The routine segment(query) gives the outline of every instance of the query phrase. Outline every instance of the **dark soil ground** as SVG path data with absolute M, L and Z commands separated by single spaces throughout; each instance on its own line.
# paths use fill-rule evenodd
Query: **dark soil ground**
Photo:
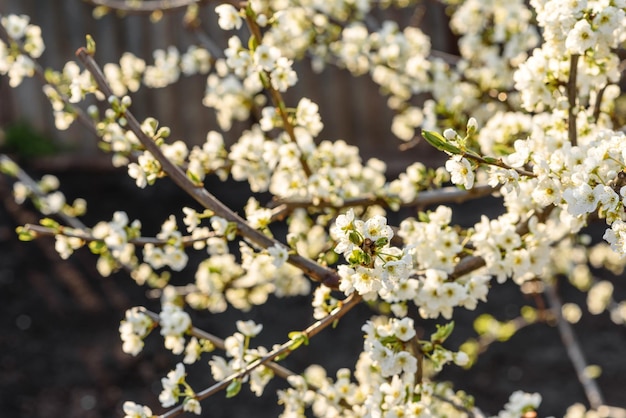
M 151 406 L 156 414 L 162 412 L 157 398 L 161 388 L 160 380 L 180 359 L 166 352 L 158 335 L 149 337 L 145 351 L 135 358 L 123 353 L 117 329 L 126 309 L 139 304 L 157 310 L 159 304 L 122 272 L 108 278 L 99 277 L 95 269 L 95 258 L 86 250 L 79 251 L 66 261 L 61 260 L 54 251 L 52 238 L 26 243 L 17 241 L 14 230 L 17 225 L 38 221 L 32 208 L 15 206 L 10 196 L 10 182 L 0 176 L 0 401 L 0 417 L 13 418 L 83 417 L 87 418 L 120 417 L 123 400 L 132 400 Z M 543 401 L 539 416 L 562 416 L 567 406 L 575 402 L 585 402 L 585 396 L 555 327 L 547 324 L 537 324 L 521 330 L 508 343 L 494 343 L 470 371 L 451 366 L 439 377 L 473 394 L 478 405 L 488 414 L 497 413 L 513 391 L 518 389 L 542 393 Z M 84 222 L 91 225 L 100 220 L 109 220 L 116 209 L 126 210 L 131 218 L 141 218 L 147 231 L 156 229 L 169 213 L 179 213 L 181 206 L 193 204 L 166 182 L 139 192 L 123 173 L 92 171 L 58 172 L 67 198 L 86 197 L 90 211 Z M 603 368 L 598 383 L 608 404 L 626 408 L 626 329 L 612 324 L 607 314 L 596 316 L 587 315 L 574 327 L 588 362 Z M 284 341 L 288 332 L 306 327 L 311 321 L 311 310 L 307 297 L 273 301 L 248 313 L 230 312 L 223 315 L 194 313 L 194 325 L 220 336 L 231 335 L 236 319 L 252 319 L 266 325 L 257 343 L 268 346 Z M 327 330 L 285 361 L 285 366 L 299 372 L 312 362 L 323 364 L 332 372 L 340 367 L 352 367 L 362 344 L 360 326 L 371 314 L 365 306 L 358 306 L 333 330 Z M 454 348 L 467 338 L 474 336 L 472 321 L 479 313 L 488 311 L 501 320 L 515 318 L 522 304 L 534 304 L 524 297 L 515 285 L 494 285 L 489 303 L 480 305 L 476 312 L 459 312 L 455 317 L 457 326 L 449 345 Z M 274 417 L 281 413 L 272 390 L 285 384 L 277 380 L 268 387 L 265 397 L 255 399 L 246 388 L 234 400 L 218 395 L 203 402 L 203 417 Z M 247 196 L 245 187 L 231 184 L 214 191 L 233 207 L 241 207 Z M 205 358 L 201 367 L 190 369 L 191 385 L 199 391 L 212 384 Z M 563 299 L 584 304 L 584 295 L 564 284 L 559 290 Z M 624 277 L 614 281 L 617 297 L 626 298 Z M 184 283 L 192 274 L 184 271 L 174 279 Z M 482 207 L 475 206 L 464 213 L 477 215 Z M 420 322 L 420 328 L 431 329 L 434 324 Z

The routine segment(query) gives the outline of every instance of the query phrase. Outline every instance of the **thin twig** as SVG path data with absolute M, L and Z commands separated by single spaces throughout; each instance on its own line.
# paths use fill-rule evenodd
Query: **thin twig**
M 269 73 L 265 71 L 268 81 L 264 87 L 268 90 L 273 102 L 277 109 L 282 121 L 284 129 L 293 144 L 294 143 L 300 151 L 300 162 L 303 170 L 307 178 L 311 176 L 312 172 L 306 160 L 306 157 L 299 148 L 295 134 L 294 127 L 289 118 L 283 97 L 279 91 L 272 86 Z M 263 38 L 260 28 L 251 13 L 253 12 L 246 10 L 246 21 L 252 35 L 260 46 L 262 42 Z
M 188 7 L 196 4 L 201 5 L 208 2 L 208 0 L 162 0 L 135 2 L 130 2 L 126 0 L 83 0 L 92 6 L 103 7 L 128 14 L 150 14 L 157 11 L 169 12 Z M 239 6 L 241 2 L 237 1 L 232 1 L 222 0 L 221 3 L 229 3 L 235 6 Z
M 554 287 L 550 284 L 546 283 L 545 290 L 545 294 L 557 320 L 557 327 L 568 355 L 571 361 L 591 407 L 596 410 L 604 404 L 604 400 L 601 392 L 596 382 L 586 374 L 587 363 L 579 343 L 571 325 L 562 316 L 562 304 L 558 295 Z
M 533 172 L 526 170 L 522 168 L 518 168 L 512 167 L 506 164 L 500 159 L 496 159 L 492 158 L 488 159 L 473 153 L 469 152 L 464 152 L 460 155 L 468 159 L 471 159 L 481 164 L 490 165 L 500 167 L 505 169 L 512 170 L 516 171 L 518 174 L 529 177 L 537 177 Z
M 438 204 L 455 203 L 462 203 L 466 201 L 487 196 L 498 190 L 488 185 L 479 185 L 469 190 L 463 190 L 456 187 L 445 187 L 440 189 L 420 191 L 412 201 L 399 204 L 403 207 L 419 207 L 430 206 Z M 272 212 L 272 220 L 281 219 L 297 208 L 306 208 L 310 207 L 323 208 L 333 208 L 338 209 L 359 206 L 370 206 L 375 205 L 388 206 L 388 199 L 393 199 L 397 196 L 388 196 L 384 197 L 371 195 L 345 199 L 340 206 L 328 201 L 313 202 L 311 199 L 283 199 L 272 202 L 273 207 Z
M 243 370 L 230 376 L 206 389 L 196 394 L 196 399 L 202 400 L 228 387 L 232 381 L 243 378 L 260 366 L 265 366 L 277 357 L 291 353 L 293 344 L 300 344 L 297 341 L 291 340 L 276 348 L 265 356 L 251 363 Z M 329 315 L 306 328 L 302 333 L 306 338 L 310 338 L 316 335 L 342 317 L 362 300 L 361 296 L 356 293 L 354 293 L 349 296 Z M 177 416 L 183 412 L 183 405 L 180 405 L 161 415 L 160 418 L 169 418 Z
M 192 327 L 188 334 L 199 339 L 203 339 L 211 342 L 216 347 L 221 350 L 225 350 L 225 344 L 224 340 L 216 336 L 196 327 Z M 284 379 L 285 379 L 296 374 L 294 372 L 272 361 L 269 361 L 264 365 L 273 371 L 276 375 Z M 151 318 L 154 322 L 159 323 L 160 319 L 158 314 L 142 307 L 139 309 Z
M 37 182 L 33 179 L 17 164 L 9 157 L 3 154 L 0 154 L 0 165 L 7 164 L 11 165 L 14 175 L 39 199 L 46 199 L 47 194 L 42 191 Z M 86 230 L 87 228 L 80 220 L 72 216 L 66 214 L 62 211 L 54 214 L 64 221 L 67 225 L 80 230 Z
M 36 59 L 32 58 L 23 48 L 22 44 L 12 39 L 6 31 L 2 24 L 0 27 L 0 39 L 16 45 L 21 54 L 29 58 L 33 62 L 35 74 L 42 84 L 51 86 L 55 92 L 63 102 L 65 106 L 75 114 L 77 119 L 91 131 L 94 135 L 99 136 L 96 127 L 91 118 L 88 117 L 82 109 L 70 102 L 68 97 L 60 91 L 56 85 L 48 82 L 45 76 L 45 71 Z
M 480 256 L 469 256 L 460 260 L 455 267 L 452 273 L 447 277 L 451 280 L 453 280 L 478 269 L 486 265 L 485 259 Z M 529 223 L 533 216 L 529 216 L 527 220 L 521 223 L 516 227 L 515 231 L 518 235 L 523 236 L 529 232 Z M 540 212 L 535 215 L 540 222 L 545 222 L 545 221 L 556 207 L 552 205 L 545 208 Z
M 238 233 L 260 247 L 267 248 L 277 245 L 285 245 L 253 228 L 240 216 L 234 212 L 204 188 L 191 181 L 182 170 L 165 156 L 158 145 L 141 129 L 141 125 L 130 111 L 126 110 L 124 114 L 128 127 L 137 137 L 141 143 L 160 163 L 163 170 L 172 180 L 178 186 L 204 207 L 213 211 L 216 215 L 236 224 L 238 229 Z M 314 280 L 334 289 L 338 288 L 339 276 L 335 271 L 300 255 L 290 253 L 288 262 L 300 269 Z M 83 47 L 75 53 L 94 78 L 99 88 L 107 97 L 112 97 L 113 93 L 106 80 L 99 66 Z
M 458 403 L 439 394 L 433 393 L 432 396 L 440 401 L 448 404 L 458 411 L 463 412 L 467 414 L 468 418 L 484 418 L 484 415 L 477 409 L 472 410 Z
M 72 238 L 78 238 L 88 242 L 104 242 L 103 239 L 96 238 L 92 235 L 88 233 L 88 227 L 67 229 L 68 228 L 62 226 L 58 228 L 52 228 L 39 225 L 29 224 L 24 224 L 24 230 L 34 232 L 38 235 L 47 236 L 52 236 L 61 235 Z M 163 246 L 168 244 L 169 239 L 161 239 L 154 237 L 139 237 L 130 239 L 126 242 L 138 246 L 143 246 L 150 244 L 157 246 Z M 213 232 L 208 232 L 207 234 L 201 237 L 183 236 L 180 241 L 183 246 L 190 246 L 197 242 L 205 241 L 211 237 L 218 236 Z
M 605 92 L 608 85 L 604 85 L 598 92 L 596 96 L 593 113 L 593 119 L 597 124 L 600 115 L 602 102 L 603 97 Z

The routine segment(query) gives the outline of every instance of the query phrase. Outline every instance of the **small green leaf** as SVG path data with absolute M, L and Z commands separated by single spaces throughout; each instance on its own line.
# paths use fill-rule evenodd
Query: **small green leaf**
M 600 377 L 602 373 L 602 369 L 600 366 L 596 365 L 588 365 L 588 366 L 584 368 L 584 373 L 588 378 L 592 379 L 596 379 Z
M 434 348 L 432 343 L 426 341 L 422 341 L 421 344 L 421 351 L 424 353 L 428 353 L 432 352 Z
M 451 321 L 449 324 L 442 325 L 437 324 L 437 330 L 431 337 L 431 342 L 438 344 L 442 344 L 451 334 L 454 328 L 454 321 Z
M 288 334 L 288 336 L 292 342 L 291 347 L 290 345 L 291 350 L 294 350 L 301 346 L 302 344 L 307 345 L 309 344 L 309 340 L 308 336 L 304 333 L 300 331 L 293 331 Z
M 440 134 L 436 132 L 432 131 L 427 131 L 422 131 L 422 135 L 426 140 L 430 144 L 439 150 L 442 151 L 454 154 L 460 154 L 461 150 L 457 147 L 451 144 Z
M 4 159 L 4 158 L 0 160 L 0 171 L 6 174 L 14 177 L 17 176 L 18 172 L 19 172 L 19 168 L 17 164 L 8 158 Z
M 474 328 L 476 332 L 480 335 L 484 335 L 491 331 L 497 326 L 497 322 L 491 315 L 487 314 L 482 314 L 474 320 Z
M 242 385 L 241 380 L 239 379 L 234 379 L 228 386 L 226 390 L 226 396 L 227 398 L 231 398 L 235 396 L 240 392 Z
M 16 231 L 18 235 L 18 239 L 21 241 L 31 241 L 35 239 L 37 234 L 33 231 L 21 226 L 20 226 L 16 228 Z
M 94 19 L 99 19 L 107 15 L 111 10 L 111 9 L 105 6 L 98 6 L 92 11 L 92 15 Z
M 91 56 L 94 56 L 96 51 L 96 45 L 95 41 L 92 37 L 91 35 L 87 34 L 86 37 L 86 49 L 87 53 Z
M 501 160 L 497 159 L 498 158 L 488 157 L 482 157 L 483 160 L 488 164 L 496 165 L 501 163 Z
M 348 235 L 349 241 L 353 244 L 360 246 L 363 241 L 363 239 L 360 233 L 356 231 L 351 231 Z
M 102 254 L 107 248 L 104 242 L 100 241 L 91 241 L 88 245 L 88 247 L 93 254 Z
M 254 52 L 258 46 L 258 41 L 254 35 L 252 35 L 249 39 L 248 43 L 248 47 L 251 52 Z
M 46 68 L 44 72 L 44 77 L 47 83 L 51 84 L 55 85 L 54 84 L 58 83 L 59 78 L 55 71 L 49 68 Z
M 520 312 L 522 317 L 529 323 L 533 323 L 537 321 L 538 316 L 537 311 L 534 307 L 526 305 L 521 308 Z
M 45 227 L 57 230 L 60 226 L 60 224 L 52 219 L 50 218 L 44 218 L 40 220 L 40 224 Z
M 513 322 L 505 322 L 498 330 L 497 337 L 498 341 L 504 342 L 509 340 L 516 332 L 517 328 Z
M 480 345 L 477 340 L 473 339 L 469 339 L 464 343 L 460 346 L 459 350 L 466 353 L 469 358 L 469 362 L 463 368 L 468 369 L 475 363 L 480 351 Z
M 203 184 L 203 183 L 199 177 L 194 173 L 188 170 L 186 172 L 186 176 L 197 186 L 202 186 Z
M 384 237 L 377 239 L 375 243 L 376 247 L 380 248 L 388 244 L 389 241 L 388 238 Z

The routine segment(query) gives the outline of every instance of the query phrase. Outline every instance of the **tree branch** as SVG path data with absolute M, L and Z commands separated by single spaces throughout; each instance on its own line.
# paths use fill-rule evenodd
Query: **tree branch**
M 227 388 L 231 382 L 237 379 L 241 379 L 248 375 L 255 369 L 261 366 L 269 367 L 267 364 L 277 357 L 289 354 L 293 351 L 292 345 L 301 343 L 299 341 L 291 340 L 276 348 L 265 356 L 251 363 L 243 370 L 234 374 L 204 390 L 196 394 L 197 400 L 202 400 L 218 392 Z M 356 293 L 349 295 L 332 313 L 308 327 L 301 333 L 307 338 L 311 338 L 341 318 L 362 300 L 361 296 Z M 171 418 L 177 416 L 183 412 L 183 405 L 180 405 L 161 415 L 160 418 Z
M 193 326 L 189 332 L 190 335 L 200 339 L 204 339 L 209 341 L 216 347 L 221 350 L 225 350 L 225 345 L 224 340 L 207 332 Z M 264 365 L 273 371 L 276 375 L 284 379 L 295 374 L 294 372 L 272 361 L 269 361 Z M 140 310 L 151 318 L 155 323 L 159 323 L 160 319 L 158 314 L 140 306 Z
M 168 12 L 191 6 L 195 4 L 201 5 L 208 2 L 210 0 L 161 0 L 134 2 L 126 0 L 82 0 L 93 6 L 103 7 L 128 14 L 150 14 L 156 11 L 166 11 Z M 241 2 L 237 1 L 232 1 L 222 0 L 221 3 L 229 3 L 235 6 L 239 6 Z
M 571 325 L 562 316 L 562 304 L 554 287 L 546 282 L 545 293 L 556 318 L 558 330 L 568 355 L 574 367 L 579 380 L 582 385 L 591 408 L 596 410 L 604 404 L 604 399 L 596 382 L 586 374 L 587 364 L 582 350 Z
M 468 190 L 463 190 L 456 187 L 447 187 L 435 190 L 419 191 L 415 199 L 409 202 L 400 204 L 403 207 L 419 207 L 450 203 L 462 203 L 466 201 L 487 196 L 498 189 L 488 185 L 480 185 Z M 375 205 L 388 206 L 387 197 L 370 195 L 361 197 L 345 199 L 341 206 L 334 205 L 332 202 L 322 201 L 314 203 L 312 200 L 304 199 L 284 199 L 272 201 L 272 220 L 282 219 L 297 208 L 306 208 L 310 207 L 323 208 L 334 208 L 338 209 L 359 206 L 368 206 Z M 396 196 L 388 196 L 393 198 Z
M 47 194 L 43 192 L 37 183 L 10 158 L 4 154 L 0 154 L 0 167 L 6 164 L 11 166 L 12 174 L 28 187 L 37 198 L 44 199 Z M 80 220 L 72 216 L 69 216 L 61 211 L 54 214 L 64 221 L 65 223 L 73 228 L 81 230 L 86 230 L 87 228 Z
M 296 138 L 293 125 L 289 119 L 283 98 L 280 92 L 272 86 L 271 81 L 266 83 L 264 80 L 263 84 L 270 94 L 272 101 L 276 107 L 283 123 L 283 127 L 290 139 L 298 148 L 300 152 L 300 161 L 303 170 L 307 178 L 311 176 L 312 172 L 306 160 L 306 158 L 299 146 Z M 259 46 L 262 42 L 262 34 L 260 28 L 251 14 L 251 11 L 246 10 L 246 21 L 252 35 L 256 40 Z M 270 80 L 270 74 L 266 72 L 265 73 Z
M 8 44 L 15 44 L 19 50 L 21 54 L 29 58 L 33 62 L 35 74 L 42 84 L 51 86 L 67 108 L 71 109 L 75 114 L 77 119 L 91 131 L 94 135 L 99 136 L 96 127 L 91 119 L 85 114 L 83 110 L 72 103 L 70 103 L 69 98 L 59 90 L 57 86 L 48 82 L 45 76 L 45 72 L 43 68 L 35 58 L 33 58 L 25 51 L 20 43 L 12 39 L 6 31 L 2 24 L 0 27 L 0 39 L 8 42 Z
M 160 148 L 153 139 L 143 132 L 140 124 L 132 113 L 127 110 L 123 113 L 128 127 L 137 137 L 141 143 L 160 163 L 163 170 L 172 180 L 178 186 L 205 208 L 212 210 L 216 215 L 236 224 L 238 229 L 238 233 L 260 247 L 267 248 L 277 245 L 285 245 L 253 228 L 240 216 L 234 212 L 204 188 L 191 181 L 181 169 L 168 159 L 164 155 Z M 309 259 L 296 254 L 290 254 L 288 262 L 299 268 L 314 280 L 322 283 L 330 288 L 338 289 L 339 277 L 336 272 Z M 99 66 L 87 52 L 85 48 L 81 48 L 75 53 L 95 79 L 100 90 L 108 97 L 114 96 Z
M 103 239 L 96 238 L 89 234 L 88 227 L 71 229 L 61 226 L 59 229 L 51 228 L 39 225 L 29 224 L 24 224 L 24 230 L 36 233 L 37 235 L 48 236 L 62 235 L 68 237 L 81 239 L 87 242 L 91 242 L 95 241 L 99 242 L 103 242 Z M 162 246 L 167 245 L 168 240 L 154 237 L 140 237 L 136 238 L 128 239 L 128 243 L 138 246 L 143 246 L 150 244 L 157 246 Z M 202 237 L 182 236 L 181 241 L 184 246 L 190 246 L 197 242 L 206 240 L 217 235 L 213 232 L 210 232 Z

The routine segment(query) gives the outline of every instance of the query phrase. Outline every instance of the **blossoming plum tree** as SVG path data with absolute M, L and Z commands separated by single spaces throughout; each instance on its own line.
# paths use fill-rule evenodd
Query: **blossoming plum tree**
M 441 0 L 450 10 L 450 27 L 458 37 L 459 57 L 432 50 L 430 40 L 419 28 L 373 18 L 376 8 L 412 8 L 414 1 L 330 1 L 253 0 L 214 2 L 220 28 L 232 35 L 219 51 L 201 43 L 181 52 L 176 47 L 154 51 L 152 64 L 128 52 L 115 63 L 99 64 L 94 58 L 96 43 L 88 35 L 86 47 L 77 50 L 78 64 L 70 61 L 60 70 L 42 69 L 37 61 L 45 49 L 41 31 L 27 16 L 8 14 L 0 18 L 0 74 L 8 76 L 11 87 L 18 87 L 25 77 L 39 76 L 54 113 L 57 129 L 64 130 L 76 120 L 98 135 L 116 167 L 124 167 L 140 189 L 168 177 L 198 203 L 168 217 L 154 238 L 143 235 L 141 222 L 118 210 L 111 219 L 87 227 L 79 218 L 87 210 L 84 200 L 66 201 L 54 176 L 33 180 L 6 156 L 0 156 L 1 171 L 15 178 L 14 195 L 19 203 L 30 198 L 47 218 L 17 229 L 24 241 L 51 234 L 62 259 L 85 245 L 97 256 L 97 269 L 104 277 L 122 268 L 139 284 L 162 290 L 160 314 L 138 306 L 127 311 L 119 326 L 123 352 L 139 356 L 151 331 L 158 328 L 166 349 L 183 359 L 162 380 L 162 418 L 188 411 L 200 415 L 204 400 L 222 389 L 234 397 L 245 383 L 259 397 L 270 380 L 278 377 L 287 381 L 277 395 L 286 416 L 400 417 L 484 416 L 471 397 L 437 380 L 437 372 L 450 363 L 465 367 L 477 359 L 478 343 L 469 341 L 456 352 L 446 347 L 454 309 L 473 309 L 488 298 L 490 288 L 508 280 L 548 301 L 552 309 L 524 314 L 524 324 L 551 317 L 563 333 L 571 332 L 567 320 L 581 315 L 577 305 L 561 305 L 554 286 L 566 279 L 587 293 L 591 313 L 609 311 L 615 324 L 626 323 L 626 303 L 614 301 L 611 281 L 594 278 L 589 266 L 621 273 L 626 260 L 626 133 L 616 112 L 624 64 L 618 52 L 626 39 L 626 0 L 542 0 L 520 1 Z M 421 137 L 449 157 L 444 167 L 431 169 L 416 161 L 395 179 L 385 177 L 386 163 L 377 159 L 363 161 L 356 146 L 319 137 L 323 127 L 317 104 L 305 97 L 287 104 L 282 94 L 301 81 L 292 64 L 307 58 L 318 71 L 331 64 L 358 76 L 366 74 L 379 86 L 395 115 L 390 132 L 409 144 Z M 169 140 L 170 129 L 149 116 L 140 121 L 132 111 L 132 94 L 140 88 L 160 88 L 191 74 L 206 75 L 204 105 L 215 110 L 218 125 L 200 146 Z M 312 326 L 290 333 L 286 341 L 271 348 L 251 345 L 264 326 L 250 320 L 237 322 L 237 332 L 223 339 L 194 327 L 188 309 L 221 313 L 230 306 L 244 311 L 267 302 L 269 296 L 310 295 L 313 310 Z M 364 335 L 362 354 L 332 377 L 319 364 L 297 373 L 279 362 L 364 300 L 379 312 L 360 327 Z M 270 192 L 274 199 L 267 205 L 251 196 L 241 217 L 203 188 L 208 175 L 248 182 L 252 192 Z M 200 1 L 154 2 L 91 0 L 98 15 L 113 10 L 155 14 L 186 7 L 186 19 L 197 20 L 199 7 L 211 7 Z M 449 202 L 462 202 L 489 195 L 501 198 L 503 213 L 465 228 L 453 224 Z M 532 417 L 541 400 L 540 394 L 513 393 L 498 417 Z M 619 409 L 605 405 L 597 385 L 575 361 L 593 416 L 608 416 Z M 187 370 L 208 357 L 214 384 L 198 392 L 186 382 Z M 185 291 L 167 284 L 170 277 L 189 265 L 188 251 L 206 251 Z M 604 242 L 590 245 L 583 228 L 593 221 L 605 222 Z M 128 401 L 122 406 L 127 418 L 154 417 L 153 408 Z M 394 226 L 388 224 L 387 213 L 403 207 L 427 207 Z M 415 321 L 443 318 L 432 336 L 417 336 Z M 251 123 L 229 147 L 222 134 L 244 119 Z M 275 226 L 286 219 L 288 231 L 284 242 L 275 237 Z M 84 105 L 87 95 L 106 104 L 106 108 Z M 584 416 L 586 408 L 576 404 L 567 415 Z M 568 348 L 574 357 L 580 354 L 575 344 Z M 410 307 L 417 307 L 418 317 L 408 315 Z

